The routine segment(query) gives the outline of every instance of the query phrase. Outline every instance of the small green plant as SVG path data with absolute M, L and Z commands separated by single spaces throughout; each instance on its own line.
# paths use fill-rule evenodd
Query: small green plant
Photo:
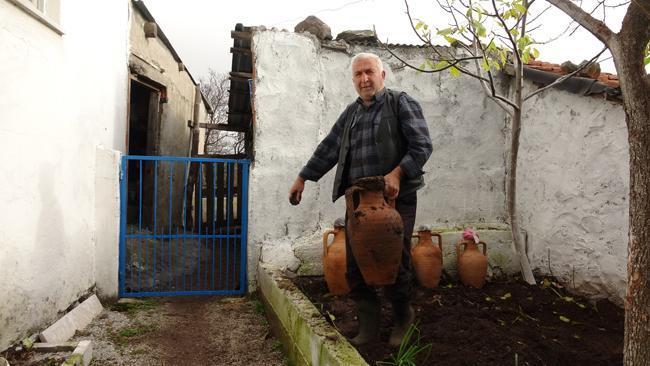
M 272 344 L 272 348 L 274 351 L 278 351 L 282 349 L 282 342 L 278 340 L 274 340 Z
M 412 324 L 407 331 L 400 345 L 397 354 L 391 354 L 389 361 L 378 361 L 376 365 L 397 366 L 416 366 L 416 356 L 423 352 L 427 352 L 427 354 L 424 358 L 425 361 L 428 357 L 432 346 L 431 342 L 425 345 L 420 345 L 420 332 L 416 324 Z

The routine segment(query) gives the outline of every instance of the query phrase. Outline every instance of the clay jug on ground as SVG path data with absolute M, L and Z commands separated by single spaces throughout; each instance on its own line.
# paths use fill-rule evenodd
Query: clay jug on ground
M 345 223 L 343 218 L 335 220 L 334 229 L 326 230 L 323 235 L 323 266 L 324 276 L 330 293 L 334 295 L 342 295 L 348 293 L 350 290 L 345 276 L 346 272 Z M 330 234 L 334 236 L 332 243 L 328 244 Z
M 417 244 L 411 248 L 411 255 L 412 261 L 417 278 L 420 284 L 426 288 L 435 288 L 438 284 L 441 276 L 443 263 L 442 252 L 442 241 L 440 233 L 433 233 L 429 230 L 418 230 L 417 235 L 413 235 L 414 238 L 418 238 Z M 433 244 L 432 236 L 437 237 L 437 243 Z
M 485 284 L 487 273 L 488 262 L 486 254 L 486 243 L 480 240 L 477 244 L 474 240 L 468 239 L 463 239 L 456 244 L 457 264 L 458 272 L 462 283 L 470 287 L 481 288 Z M 478 245 L 483 244 L 483 252 L 479 251 Z
M 393 207 L 386 202 L 384 195 L 384 180 L 383 176 L 359 178 L 353 186 L 347 189 L 345 194 L 347 211 L 347 220 L 346 230 L 353 255 L 355 259 L 366 284 L 375 286 L 395 283 L 400 263 L 403 246 L 403 223 L 400 215 Z

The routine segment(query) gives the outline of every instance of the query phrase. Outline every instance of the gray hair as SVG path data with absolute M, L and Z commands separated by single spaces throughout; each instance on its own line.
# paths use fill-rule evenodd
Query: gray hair
M 357 53 L 353 58 L 351 62 L 351 65 L 355 65 L 354 64 L 357 60 L 366 59 L 372 59 L 376 61 L 378 67 L 380 72 L 384 71 L 383 64 L 379 56 L 373 53 Z

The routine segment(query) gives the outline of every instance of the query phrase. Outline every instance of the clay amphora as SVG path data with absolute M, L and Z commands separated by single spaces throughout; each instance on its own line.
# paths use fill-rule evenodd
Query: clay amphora
M 457 264 L 458 272 L 462 283 L 470 287 L 481 288 L 485 284 L 487 273 L 488 262 L 486 254 L 486 243 L 480 240 L 478 244 L 473 240 L 463 239 L 456 244 Z M 478 245 L 483 244 L 483 251 L 479 252 Z
M 326 230 L 323 235 L 323 266 L 324 276 L 330 293 L 334 295 L 343 295 L 350 291 L 346 278 L 346 259 L 345 236 L 345 231 L 344 222 L 336 221 L 333 229 Z M 328 245 L 328 240 L 330 235 L 334 236 L 332 243 Z
M 383 176 L 360 178 L 352 186 L 346 190 L 347 223 L 346 228 L 349 242 L 355 259 L 366 284 L 375 286 L 392 284 L 396 281 L 403 248 L 403 224 L 400 214 L 384 199 L 384 180 Z M 360 199 L 355 207 L 355 195 Z
M 440 233 L 433 233 L 428 230 L 419 230 L 417 234 L 412 236 L 419 239 L 417 244 L 411 248 L 411 257 L 415 272 L 419 282 L 424 288 L 435 288 L 438 284 L 441 276 L 443 263 L 442 252 L 442 241 Z M 437 237 L 437 245 L 432 242 L 432 236 Z

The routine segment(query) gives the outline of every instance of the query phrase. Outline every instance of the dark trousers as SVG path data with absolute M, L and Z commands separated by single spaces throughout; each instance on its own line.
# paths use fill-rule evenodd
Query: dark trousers
M 411 299 L 412 285 L 411 256 L 410 254 L 411 241 L 415 220 L 417 204 L 417 192 L 413 192 L 397 199 L 395 208 L 399 213 L 403 221 L 404 229 L 404 236 L 401 260 L 396 281 L 394 285 L 387 285 L 385 289 L 385 294 L 391 302 L 405 302 Z M 356 301 L 360 300 L 379 301 L 376 290 L 372 287 L 365 284 L 363 277 L 354 258 L 349 242 L 349 235 L 346 235 L 346 249 L 347 271 L 346 276 L 348 284 L 351 290 L 350 297 Z

